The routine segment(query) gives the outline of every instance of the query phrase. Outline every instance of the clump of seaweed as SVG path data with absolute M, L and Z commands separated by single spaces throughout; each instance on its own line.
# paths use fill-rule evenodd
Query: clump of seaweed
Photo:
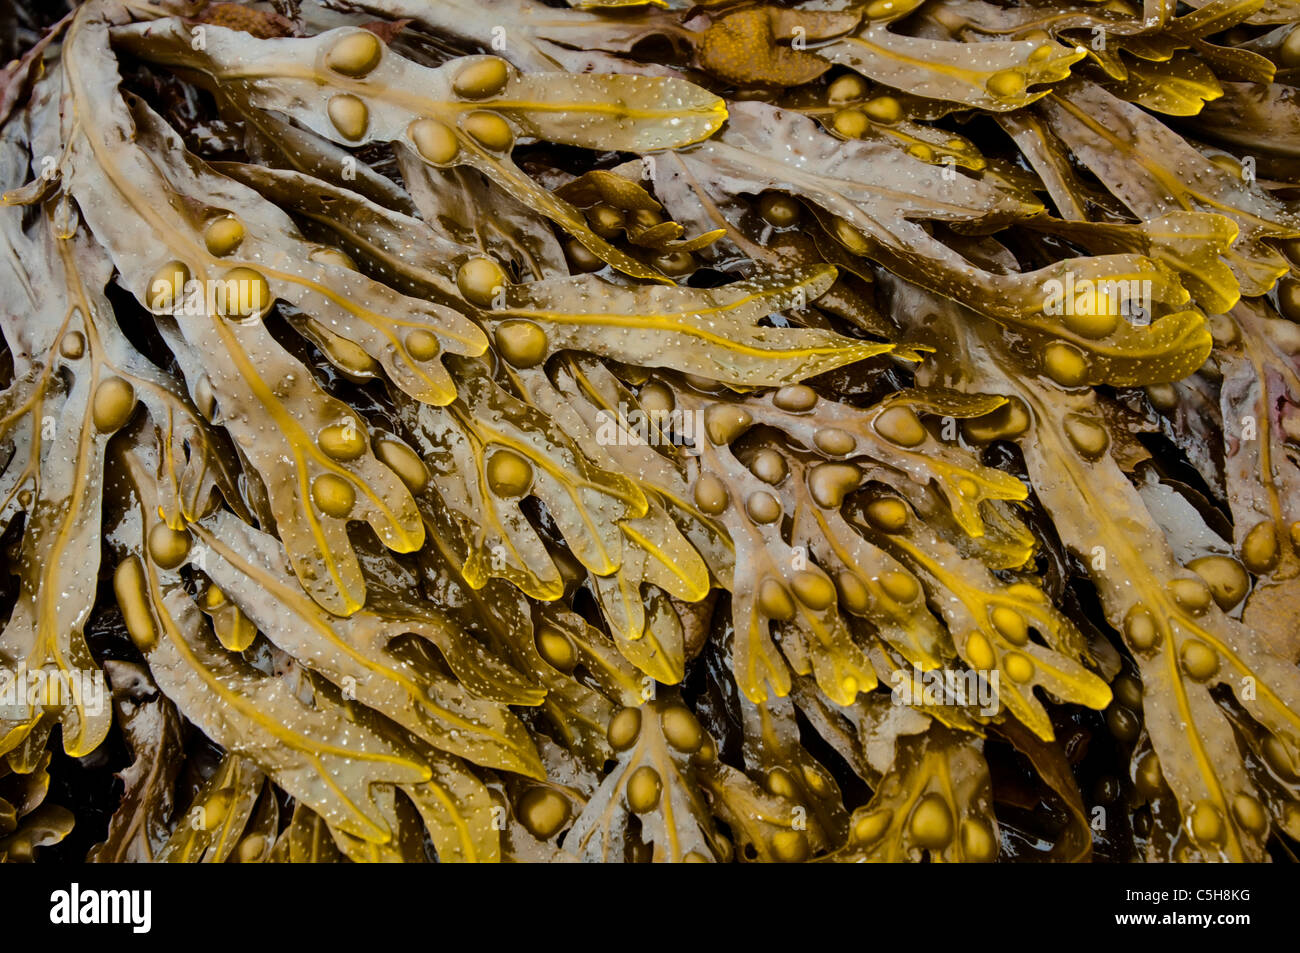
M 4 339 L 0 521 L 10 556 L 0 660 L 0 857 L 194 861 L 1258 860 L 1291 856 L 1300 831 L 1300 269 L 1300 15 L 1284 0 L 1000 4 L 985 0 L 832 0 L 815 4 L 480 0 L 242 3 L 88 0 L 43 34 L 0 80 L 0 328 Z M 109 815 L 46 797 L 59 771 L 96 763 L 118 772 Z

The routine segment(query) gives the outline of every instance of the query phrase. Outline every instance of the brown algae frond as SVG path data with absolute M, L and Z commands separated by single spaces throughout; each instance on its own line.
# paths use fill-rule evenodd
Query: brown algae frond
M 89 0 L 44 36 L 29 12 L 0 92 L 2 323 L 0 517 L 10 572 L 0 644 L 0 858 L 115 861 L 730 861 L 1259 860 L 1292 856 L 1300 828 L 1300 289 L 1296 85 L 1300 30 L 1282 3 L 1070 7 L 958 1 L 712 5 L 362 0 L 341 11 L 320 6 Z M 71 757 L 122 775 L 81 803 L 47 793 Z

